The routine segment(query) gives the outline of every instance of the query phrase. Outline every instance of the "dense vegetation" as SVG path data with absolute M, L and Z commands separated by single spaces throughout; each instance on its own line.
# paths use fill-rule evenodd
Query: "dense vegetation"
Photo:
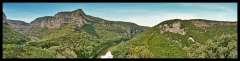
M 231 35 L 238 32 L 237 31 L 236 27 L 238 26 L 222 26 L 218 25 L 210 27 L 206 27 L 207 32 L 203 33 L 197 33 L 196 31 L 204 32 L 205 31 L 201 28 L 197 27 L 189 22 L 191 20 L 183 20 L 175 19 L 173 20 L 169 20 L 162 22 L 159 24 L 143 32 L 126 42 L 123 42 L 119 44 L 114 49 L 113 47 L 112 54 L 115 56 L 119 58 L 130 58 L 134 57 L 137 58 L 151 58 L 153 55 L 155 59 L 156 58 L 188 58 L 188 54 L 187 54 L 186 50 L 182 49 L 185 47 L 188 47 L 196 43 L 191 41 L 188 42 L 188 38 L 191 37 L 196 41 L 200 43 L 201 44 L 206 44 L 204 43 L 208 41 L 208 39 L 211 39 L 217 35 L 229 34 Z M 187 33 L 185 34 L 187 35 L 182 35 L 174 33 L 169 32 L 165 32 L 162 34 L 160 34 L 159 28 L 156 27 L 160 25 L 166 24 L 170 25 L 171 24 L 174 22 L 178 22 L 176 21 L 181 21 L 181 28 L 185 28 L 185 27 L 189 28 Z M 177 40 L 182 40 L 178 43 L 174 42 Z M 148 55 L 144 55 L 144 53 L 149 53 Z M 141 51 L 139 52 L 132 52 L 134 51 Z M 132 50 L 132 49 L 136 49 L 137 50 Z M 205 20 L 203 21 L 207 21 L 209 20 Z M 213 21 L 208 21 L 211 22 Z M 180 44 L 181 42 L 181 46 Z M 168 38 L 170 39 L 167 39 Z M 144 50 L 146 51 L 143 51 Z
M 85 15 L 88 17 L 93 19 L 97 21 L 104 21 L 103 25 L 104 24 L 118 24 L 123 26 L 124 27 L 130 27 L 134 29 L 142 29 L 140 30 L 149 29 L 142 26 L 140 26 L 134 23 L 129 22 L 115 21 L 110 21 L 103 19 L 102 19 L 98 17 L 94 17 L 89 15 Z
M 209 58 L 207 59 L 212 58 L 236 58 L 238 57 L 237 52 L 237 33 L 236 33 L 232 35 L 227 34 L 229 35 L 225 35 L 217 36 L 212 39 L 207 40 L 204 45 L 196 44 L 192 44 L 192 45 L 188 47 L 184 47 L 184 48 L 188 53 L 188 57 L 191 58 Z
M 15 44 L 3 44 L 3 49 L 2 47 L 3 54 L 3 58 L 52 58 L 56 55 L 55 54 L 54 52 L 46 51 L 39 47 L 30 46 L 28 47 L 23 46 L 19 46 Z
M 25 35 L 10 27 L 7 23 L 8 22 L 4 23 L 3 24 L 2 28 L 3 26 L 2 30 L 3 29 L 2 31 L 3 35 L 2 33 L 3 38 L 2 43 L 5 44 L 16 44 L 20 45 L 26 43 L 24 42 L 30 41 L 30 38 L 29 37 Z
M 97 21 L 91 21 L 86 19 L 86 21 L 90 22 L 92 24 L 85 24 L 81 27 L 79 27 L 75 24 L 73 23 L 69 23 L 57 28 L 50 29 L 45 27 L 31 27 L 21 32 L 21 33 L 9 27 L 7 27 L 7 22 L 3 27 L 3 47 L 4 45 L 3 54 L 4 58 L 90 58 L 92 57 L 104 47 L 110 45 L 114 43 L 120 43 L 120 42 L 129 40 L 131 38 L 124 34 L 125 32 L 126 34 L 126 29 L 122 29 L 121 27 L 113 26 L 103 26 L 103 24 L 118 24 L 124 26 L 122 27 L 127 27 L 133 29 L 131 30 L 135 30 L 137 29 L 142 31 L 146 29 L 147 29 L 147 27 L 139 26 L 133 23 L 116 21 L 112 21 L 104 20 L 100 18 L 87 15 L 89 17 Z M 58 12 L 61 13 L 70 13 L 75 12 L 73 11 L 71 12 Z M 99 23 L 98 21 L 104 21 L 104 23 Z M 53 17 L 51 16 L 44 16 L 47 17 Z M 141 32 L 137 32 L 135 35 L 139 33 Z M 142 48 L 144 47 L 140 47 L 138 48 Z M 131 50 L 135 50 L 137 49 L 133 49 Z M 81 14 L 78 15 L 82 16 Z
M 25 35 L 10 27 L 9 26 L 7 23 L 3 23 L 3 38 L 2 42 L 3 42 L 2 46 L 3 58 L 50 58 L 54 57 L 55 53 L 54 55 L 54 52 L 48 52 L 39 47 L 30 46 L 28 47 L 24 46 L 25 43 L 28 42 L 32 41 L 31 38 L 26 35 Z
M 48 48 L 52 46 L 59 46 L 60 44 L 66 46 L 63 48 L 71 49 L 69 50 L 74 51 L 78 58 L 89 58 L 91 57 L 104 47 L 113 43 L 118 43 L 122 41 L 125 41 L 129 39 L 130 38 L 126 36 L 122 33 L 126 30 L 121 29 L 123 28 L 112 26 L 103 26 L 99 24 L 88 25 L 88 24 L 83 25 L 81 28 L 77 26 L 77 25 L 73 23 L 70 23 L 66 25 L 59 28 L 50 29 L 44 28 L 31 28 L 24 31 L 23 33 L 27 34 L 27 35 L 31 33 L 28 32 L 32 32 L 30 36 L 33 36 L 38 38 L 40 39 L 36 42 L 30 42 L 25 46 L 33 46 L 45 48 Z M 73 28 L 76 27 L 75 29 Z M 61 46 L 60 48 L 62 48 Z

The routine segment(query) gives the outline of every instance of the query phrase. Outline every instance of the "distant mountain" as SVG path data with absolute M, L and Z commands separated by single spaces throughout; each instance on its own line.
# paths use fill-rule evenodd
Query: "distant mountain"
M 30 24 L 28 23 L 23 22 L 25 21 L 15 20 L 7 19 L 7 22 L 10 26 L 11 27 L 14 29 L 18 30 L 19 31 L 23 31 L 29 28 Z
M 92 57 L 104 47 L 115 43 L 119 43 L 122 41 L 126 41 L 137 35 L 145 30 L 149 28 L 149 27 L 140 26 L 136 24 L 128 22 L 116 21 L 110 21 L 88 15 L 85 14 L 82 10 L 83 9 L 77 9 L 77 10 L 69 12 L 60 12 L 53 16 L 48 16 L 36 18 L 34 21 L 30 22 L 30 27 L 22 32 L 23 33 L 31 37 L 35 37 L 39 40 L 25 44 L 25 46 L 28 46 L 41 47 L 46 50 L 53 46 L 58 46 L 58 48 L 65 48 L 62 50 L 68 49 L 75 52 L 71 54 L 76 54 L 78 59 L 79 58 L 90 58 Z M 56 53 L 55 58 L 69 58 L 64 55 L 66 54 L 59 54 L 64 52 L 60 51 L 54 51 L 58 53 Z
M 7 25 L 18 31 L 22 31 L 29 28 L 30 24 L 20 20 L 15 20 L 7 19 L 5 14 L 3 12 L 3 20 L 2 20 L 4 24 L 5 22 L 9 24 Z
M 87 15 L 81 10 L 83 9 L 77 9 L 77 10 L 70 12 L 60 12 L 53 16 L 50 16 L 40 17 L 36 19 L 30 23 L 30 27 L 40 27 L 55 28 L 59 28 L 59 27 L 64 25 L 68 23 L 74 23 L 78 25 L 80 27 L 81 27 L 85 24 L 91 24 L 98 23 L 104 26 L 114 26 L 121 27 L 121 28 L 126 30 L 126 32 L 124 34 L 130 37 L 131 37 L 136 34 L 136 33 L 141 32 L 149 28 L 150 27 L 147 27 L 139 26 L 133 23 L 117 21 L 111 21 L 105 20 L 97 17 L 89 16 L 91 15 Z
M 125 42 L 123 42 L 119 44 L 115 47 L 111 51 L 114 56 L 118 58 L 189 58 L 193 57 L 192 55 L 196 54 L 196 53 L 189 55 L 193 52 L 188 52 L 183 48 L 186 47 L 194 47 L 193 43 L 194 44 L 196 44 L 205 45 L 208 40 L 211 39 L 216 36 L 223 35 L 228 35 L 228 34 L 232 35 L 237 32 L 237 22 L 217 21 L 200 19 L 182 20 L 178 19 L 174 19 L 172 20 L 168 20 L 164 21 L 157 25 L 153 27 L 152 27 L 136 36 L 129 40 Z M 233 38 L 233 41 L 237 41 L 236 38 Z M 225 47 L 223 48 L 227 48 L 229 47 Z M 217 39 L 212 39 L 215 40 Z
M 7 20 L 6 16 L 3 11 L 3 15 L 2 13 L 3 17 L 3 19 L 2 20 L 4 24 Z
M 28 41 L 30 41 L 30 38 L 26 36 L 28 35 L 26 35 L 21 33 L 16 30 L 15 30 L 9 26 L 12 26 L 8 24 L 6 20 L 7 19 L 5 14 L 3 14 L 3 21 L 2 25 L 3 23 L 2 30 L 3 35 L 2 33 L 3 38 L 2 42 L 4 43 L 2 44 L 16 44 L 20 45 L 26 43 Z

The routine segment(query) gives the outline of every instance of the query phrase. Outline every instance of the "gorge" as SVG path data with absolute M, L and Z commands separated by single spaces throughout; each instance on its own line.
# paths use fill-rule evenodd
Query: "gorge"
M 6 15 L 3 12 L 3 58 L 92 58 L 94 59 L 106 54 L 110 50 L 114 58 L 184 58 L 209 57 L 197 53 L 204 53 L 209 55 L 220 54 L 215 56 L 219 57 L 225 54 L 226 57 L 230 57 L 228 56 L 233 54 L 236 59 L 237 45 L 237 36 L 236 38 L 237 30 L 237 22 L 219 21 L 200 19 L 180 20 L 182 19 L 172 19 L 164 21 L 152 27 L 140 26 L 134 23 L 117 21 L 111 21 L 88 15 L 87 15 L 80 9 L 76 9 L 78 10 L 64 12 L 60 12 L 53 16 L 49 16 L 39 17 L 34 20 L 29 24 L 22 21 L 14 20 L 7 19 Z M 212 52 L 211 48 L 220 49 L 220 51 L 211 53 L 206 53 L 205 51 Z M 224 36 L 217 37 L 222 34 Z M 196 48 L 202 46 L 202 48 Z M 228 51 L 226 49 L 232 49 Z M 224 50 L 224 53 L 221 52 Z M 216 42 L 216 44 L 212 44 Z M 220 46 L 222 47 L 215 47 Z M 227 36 L 224 35 L 227 34 Z

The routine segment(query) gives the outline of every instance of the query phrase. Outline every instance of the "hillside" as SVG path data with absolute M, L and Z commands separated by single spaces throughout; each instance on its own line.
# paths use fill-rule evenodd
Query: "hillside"
M 22 32 L 24 34 L 34 38 L 38 39 L 37 41 L 33 41 L 25 44 L 24 46 L 41 47 L 46 50 L 51 49 L 51 47 L 57 46 L 57 49 L 61 49 L 60 50 L 55 50 L 53 51 L 57 52 L 55 58 L 60 58 L 59 54 L 57 54 L 63 51 L 59 51 L 69 49 L 69 51 L 73 51 L 72 55 L 76 54 L 78 59 L 79 58 L 90 58 L 92 57 L 104 47 L 110 45 L 114 43 L 119 43 L 122 41 L 126 41 L 130 39 L 136 35 L 142 32 L 147 29 L 148 29 L 148 27 L 140 26 L 133 23 L 116 21 L 110 21 L 84 14 L 81 9 L 79 9 L 71 12 L 60 12 L 53 16 L 48 16 L 36 18 L 35 20 L 30 23 L 30 27 Z M 70 58 L 63 55 L 66 55 L 64 54 L 60 54 L 62 58 Z
M 157 25 L 143 32 L 129 40 L 121 43 L 117 46 L 113 48 L 112 53 L 115 57 L 120 58 L 191 58 L 188 53 L 191 53 L 186 51 L 185 49 L 182 48 L 187 47 L 195 47 L 191 45 L 194 44 L 198 44 L 203 45 L 210 39 L 211 39 L 216 36 L 224 35 L 228 34 L 232 35 L 235 33 L 237 33 L 237 22 L 232 22 L 216 21 L 200 19 L 182 20 L 178 19 L 174 19 L 172 20 L 168 20 L 164 21 Z
M 2 27 L 2 34 L 3 32 L 2 37 L 3 35 L 2 43 L 5 44 L 15 44 L 19 45 L 23 44 L 28 41 L 30 41 L 30 38 L 24 34 L 21 33 L 16 30 L 15 30 L 9 26 L 12 26 L 8 24 L 7 21 L 6 15 L 3 13 L 3 18 L 2 22 L 3 20 Z
M 32 40 L 32 39 L 26 35 L 21 33 L 20 32 L 16 30 L 9 26 L 12 26 L 8 24 L 6 20 L 6 16 L 4 13 L 3 16 L 5 16 L 3 20 L 2 27 L 3 30 L 2 31 L 3 34 L 1 35 L 3 36 L 2 43 L 2 51 L 3 55 L 2 55 L 4 59 L 15 58 L 51 58 L 51 57 L 53 58 L 55 53 L 54 52 L 46 51 L 39 47 L 33 47 L 35 46 L 28 47 L 23 45 L 27 42 L 33 41 Z
M 23 31 L 29 28 L 30 24 L 29 23 L 25 23 L 24 21 L 19 20 L 15 20 L 7 19 L 7 22 L 10 26 L 11 27 L 16 30 L 21 32 L 22 31 Z
M 3 31 L 2 37 L 3 35 L 3 41 L 2 39 L 3 44 L 19 44 L 20 45 L 26 43 L 28 41 L 30 41 L 30 38 L 26 35 L 19 32 L 11 28 L 7 23 L 3 23 L 2 27 L 3 26 L 2 30 L 3 28 L 2 33 Z
M 65 25 L 66 24 L 70 23 L 74 23 L 77 24 L 78 27 L 82 27 L 83 25 L 88 24 L 92 25 L 96 23 L 106 26 L 116 26 L 121 28 L 125 30 L 124 34 L 130 37 L 132 37 L 136 34 L 145 30 L 149 28 L 147 27 L 145 27 L 137 25 L 133 23 L 125 22 L 115 21 L 111 21 L 105 20 L 97 17 L 89 16 L 91 15 L 87 15 L 81 10 L 83 9 L 76 9 L 78 10 L 64 12 L 60 12 L 56 14 L 53 16 L 47 16 L 36 18 L 34 21 L 30 22 L 30 27 L 45 27 L 50 29 L 53 28 L 58 28 Z

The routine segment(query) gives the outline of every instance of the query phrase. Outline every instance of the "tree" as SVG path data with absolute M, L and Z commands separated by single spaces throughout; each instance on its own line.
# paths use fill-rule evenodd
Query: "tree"
M 209 39 L 206 43 L 205 41 L 205 45 L 195 44 L 193 44 L 188 47 L 184 47 L 184 48 L 188 53 L 188 57 L 191 58 L 237 58 L 237 33 L 236 33 L 232 35 L 227 35 L 217 36 L 212 39 Z

